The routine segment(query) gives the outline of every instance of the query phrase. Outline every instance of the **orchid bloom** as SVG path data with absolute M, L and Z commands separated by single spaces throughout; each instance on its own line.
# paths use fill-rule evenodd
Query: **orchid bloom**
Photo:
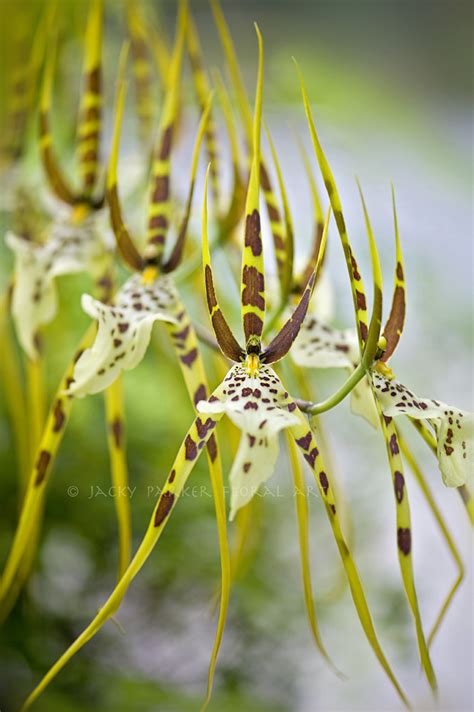
M 265 283 L 263 267 L 263 246 L 260 225 L 259 201 L 260 165 L 260 127 L 262 102 L 263 50 L 260 33 L 257 27 L 260 56 L 253 131 L 253 156 L 245 210 L 246 215 L 242 264 L 241 307 L 245 346 L 240 345 L 230 329 L 217 301 L 207 239 L 207 189 L 209 169 L 206 178 L 203 214 L 203 263 L 207 304 L 214 333 L 223 354 L 234 362 L 226 377 L 208 399 L 204 393 L 197 401 L 198 415 L 186 433 L 152 514 L 146 533 L 133 559 L 112 593 L 93 620 L 55 664 L 27 699 L 23 709 L 27 709 L 65 665 L 117 610 L 130 584 L 153 550 L 203 449 L 211 443 L 217 423 L 225 413 L 242 429 L 241 444 L 230 476 L 232 486 L 231 515 L 251 497 L 260 483 L 271 475 L 278 452 L 278 433 L 285 429 L 313 472 L 321 495 L 348 580 L 356 608 L 364 631 L 379 661 L 404 703 L 408 703 L 387 661 L 378 641 L 359 575 L 341 528 L 330 476 L 325 467 L 320 451 L 306 420 L 271 366 L 287 354 L 296 338 L 307 311 L 325 245 L 329 218 L 328 214 L 321 242 L 320 254 L 297 307 L 281 329 L 266 347 L 261 346 L 265 314 Z M 370 346 L 378 337 L 376 320 L 372 320 L 368 336 Z M 327 657 L 324 647 L 319 640 L 320 651 Z
M 64 378 L 53 403 L 38 451 L 14 540 L 0 583 L 0 601 L 7 595 L 23 557 L 28 543 L 30 520 L 38 511 L 71 410 L 74 398 L 106 390 L 107 418 L 111 455 L 114 462 L 123 452 L 123 414 L 120 405 L 119 376 L 123 370 L 135 367 L 143 357 L 149 342 L 153 323 L 160 319 L 167 324 L 187 389 L 193 405 L 207 396 L 207 382 L 194 328 L 173 284 L 170 272 L 180 265 L 191 208 L 200 146 L 211 107 L 210 98 L 201 119 L 192 158 L 191 179 L 184 215 L 175 244 L 168 259 L 164 260 L 163 253 L 169 213 L 169 181 L 171 148 L 179 101 L 181 68 L 187 17 L 186 4 L 181 4 L 171 68 L 173 78 L 165 100 L 151 182 L 148 228 L 148 244 L 143 255 L 138 251 L 123 221 L 117 186 L 117 168 L 120 132 L 125 100 L 124 78 L 126 51 L 121 54 L 113 143 L 107 179 L 107 199 L 119 253 L 135 273 L 122 287 L 114 298 L 103 302 L 84 294 L 82 301 L 84 309 L 98 322 L 98 329 L 92 324 Z M 215 437 L 210 437 L 207 447 L 210 474 L 215 503 L 222 571 L 219 619 L 209 669 L 208 681 L 209 695 L 228 606 L 230 571 L 220 457 Z M 121 553 L 120 576 L 126 571 L 130 561 Z M 118 512 L 119 522 L 124 520 L 124 511 Z M 120 498 L 122 504 L 127 500 Z
M 23 235 L 7 234 L 6 242 L 15 255 L 15 276 L 12 303 L 12 311 L 20 343 L 30 359 L 35 360 L 39 357 L 36 339 L 39 329 L 53 320 L 57 312 L 56 277 L 83 271 L 90 272 L 97 281 L 107 272 L 110 261 L 110 249 L 97 226 L 95 214 L 103 205 L 104 197 L 95 195 L 98 176 L 98 157 L 101 123 L 101 56 L 103 8 L 101 0 L 94 0 L 89 15 L 86 35 L 83 74 L 84 79 L 79 122 L 77 148 L 81 188 L 77 190 L 71 187 L 61 171 L 53 152 L 49 118 L 52 98 L 55 47 L 48 54 L 40 100 L 40 151 L 43 164 L 52 191 L 65 207 L 56 214 L 47 231 L 47 239 L 43 242 L 26 239 Z
M 474 467 L 474 415 L 436 400 L 428 400 L 414 395 L 407 387 L 395 380 L 391 369 L 386 365 L 396 348 L 403 330 L 406 309 L 404 268 L 394 196 L 392 192 L 396 250 L 396 266 L 391 310 L 384 329 L 385 346 L 375 367 L 356 386 L 351 393 L 351 407 L 353 412 L 363 416 L 375 427 L 379 426 L 375 397 L 387 418 L 403 415 L 424 421 L 432 426 L 436 435 L 438 462 L 444 484 L 449 487 L 472 486 Z M 312 368 L 347 368 L 354 371 L 360 361 L 360 349 L 356 331 L 352 329 L 337 330 L 315 316 L 309 314 L 301 329 L 300 335 L 292 352 L 293 359 L 300 366 Z M 328 167 L 312 123 L 312 136 L 325 180 L 331 185 Z M 355 305 L 360 309 L 365 303 L 365 296 L 361 288 L 355 287 Z M 353 270 L 352 279 L 357 283 L 358 272 Z
M 453 485 L 466 481 L 467 472 L 472 466 L 469 460 L 472 455 L 472 417 L 438 402 L 418 399 L 401 384 L 391 383 L 393 377 L 385 362 L 393 353 L 401 335 L 405 313 L 404 271 L 397 224 L 395 215 L 395 229 L 397 249 L 397 263 L 392 307 L 383 335 L 370 359 L 364 358 L 370 338 L 370 330 L 367 325 L 367 303 L 361 275 L 349 242 L 340 199 L 333 176 L 316 132 L 303 80 L 300 73 L 303 98 L 315 152 L 324 180 L 344 251 L 350 280 L 357 326 L 357 336 L 363 359 L 337 396 L 345 396 L 362 377 L 366 378 L 372 392 L 371 400 L 377 409 L 379 423 L 384 436 L 392 477 L 397 519 L 397 542 L 400 567 L 409 605 L 414 616 L 421 662 L 431 688 L 436 689 L 436 681 L 423 631 L 415 586 L 412 559 L 412 538 L 407 487 L 403 472 L 401 449 L 407 450 L 397 430 L 392 416 L 403 412 L 417 418 L 427 418 L 437 430 L 439 463 L 446 483 Z M 316 321 L 310 323 L 308 331 L 313 333 L 312 342 L 306 338 L 306 356 L 297 355 L 297 360 L 304 365 L 318 365 L 319 353 L 325 354 L 325 365 L 341 365 L 341 352 L 350 354 L 350 341 L 344 333 L 339 334 L 328 327 L 322 329 Z M 374 317 L 381 325 L 382 311 L 382 276 L 378 254 L 364 199 L 360 192 L 371 253 L 374 285 Z M 430 636 L 430 642 L 462 577 L 462 570 L 440 613 Z M 309 408 L 309 412 L 318 413 L 337 403 L 334 397 L 323 404 Z

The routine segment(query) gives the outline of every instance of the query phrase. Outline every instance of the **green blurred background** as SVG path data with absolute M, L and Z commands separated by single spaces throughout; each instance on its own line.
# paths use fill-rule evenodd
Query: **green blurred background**
M 254 92 L 257 52 L 252 21 L 258 20 L 266 46 L 265 111 L 283 166 L 295 222 L 298 256 L 306 255 L 312 231 L 310 198 L 291 129 L 297 129 L 309 143 L 292 56 L 296 56 L 304 73 L 320 135 L 339 184 L 352 240 L 364 270 L 368 271 L 368 257 L 354 179 L 356 173 L 364 186 L 389 288 L 393 261 L 390 179 L 395 185 L 408 282 L 407 328 L 393 364 L 399 378 L 420 393 L 472 410 L 472 10 L 469 2 L 347 2 L 223 2 L 223 7 L 235 41 L 249 92 Z M 283 712 L 399 710 L 399 703 L 362 636 L 347 589 L 338 590 L 339 564 L 319 497 L 310 494 L 313 577 L 323 636 L 332 657 L 348 678 L 342 682 L 332 674 L 313 647 L 305 619 L 293 498 L 284 450 L 266 496 L 259 498 L 246 568 L 235 585 L 210 709 Z M 120 627 L 112 622 L 66 667 L 34 709 L 51 712 L 81 710 L 159 712 L 195 710 L 202 699 L 215 622 L 213 602 L 219 579 L 218 549 L 206 463 L 201 461 L 194 472 L 188 494 L 182 498 L 154 554 L 132 586 L 117 616 Z M 43 535 L 34 576 L 0 633 L 0 710 L 12 711 L 90 619 L 114 584 L 117 564 L 117 541 L 113 499 L 110 495 L 103 398 L 99 395 L 77 402 L 48 491 Z M 469 711 L 473 706 L 472 573 L 471 569 L 432 648 L 440 689 L 438 704 L 432 699 L 420 673 L 415 638 L 398 571 L 392 491 L 382 440 L 342 404 L 324 418 L 338 474 L 352 509 L 356 555 L 383 644 L 417 710 Z M 135 546 L 143 534 L 157 494 L 193 414 L 164 330 L 157 326 L 155 340 L 143 363 L 125 378 L 132 517 Z M 416 579 L 425 626 L 428 630 L 455 575 L 454 566 L 414 482 L 410 481 Z M 60 0 L 61 23 L 73 36 L 63 47 L 55 120 L 65 163 L 76 116 L 81 46 L 87 3 Z M 79 306 L 80 294 L 92 288 L 87 277 L 59 279 L 61 314 L 45 333 L 48 383 L 51 393 L 87 321 Z M 16 460 L 2 399 L 0 417 L 0 555 L 4 560 L 14 530 L 17 508 Z M 437 466 L 429 452 L 407 431 L 466 562 L 472 559 L 469 527 L 458 497 L 442 486 Z M 104 75 L 108 97 L 112 97 L 119 46 L 125 33 L 122 2 L 108 0 Z M 328 260 L 339 324 L 353 323 L 341 249 L 331 232 Z M 2 1 L 2 93 L 8 78 L 11 32 L 22 12 L 35 18 L 41 3 Z M 191 2 L 209 66 L 224 64 L 210 9 L 205 2 Z M 124 181 L 146 163 L 138 151 L 133 116 L 127 118 L 121 158 Z M 184 195 L 196 114 L 190 109 L 172 185 Z M 149 17 L 161 16 L 161 27 L 172 40 L 175 3 L 149 4 Z M 207 326 L 201 295 L 194 284 L 181 290 L 196 319 Z M 341 374 L 322 372 L 310 379 L 319 393 L 326 394 L 340 382 Z M 34 151 L 24 167 L 28 184 L 44 187 Z M 1 241 L 0 281 L 6 286 L 13 261 Z M 128 205 L 132 225 L 144 225 L 140 200 Z M 192 225 L 198 237 L 202 179 L 198 186 Z M 210 383 L 219 381 L 214 362 L 206 352 Z M 9 218 L 4 208 L 1 225 L 6 229 Z M 111 102 L 105 119 L 110 133 Z M 187 69 L 188 98 L 193 98 Z M 223 454 L 227 473 L 231 460 Z

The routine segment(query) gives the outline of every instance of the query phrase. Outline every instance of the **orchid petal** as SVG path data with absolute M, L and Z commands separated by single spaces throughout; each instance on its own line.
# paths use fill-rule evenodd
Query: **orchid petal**
M 345 540 L 339 519 L 330 476 L 325 467 L 320 450 L 316 443 L 312 432 L 302 414 L 295 410 L 298 416 L 298 424 L 291 429 L 291 433 L 296 443 L 301 450 L 304 458 L 313 472 L 322 500 L 324 504 L 347 577 L 357 614 L 367 639 L 373 651 L 404 704 L 409 707 L 408 702 L 387 660 L 378 640 L 362 584 L 356 565 Z
M 188 53 L 191 65 L 194 84 L 197 100 L 201 113 L 205 111 L 211 91 L 209 80 L 204 65 L 201 46 L 197 29 L 191 15 L 188 15 L 187 32 L 186 36 Z M 205 140 L 207 156 L 208 161 L 211 165 L 210 173 L 213 202 L 216 207 L 219 207 L 220 197 L 219 154 L 217 142 L 217 135 L 215 122 L 211 113 L 208 120 L 205 132 Z
M 346 264 L 350 280 L 360 344 L 362 348 L 367 338 L 368 332 L 368 314 L 363 281 L 355 258 L 350 245 L 341 203 L 336 184 L 330 167 L 319 140 L 314 123 L 308 97 L 301 72 L 295 61 L 299 74 L 304 105 L 315 153 L 325 184 L 337 226 L 345 256 Z
M 437 435 L 437 452 L 439 466 L 445 485 L 449 487 L 458 487 L 465 484 L 472 485 L 474 456 L 474 414 L 463 411 L 436 400 L 420 398 L 398 381 L 394 379 L 390 380 L 376 371 L 372 372 L 372 380 L 375 391 L 383 412 L 387 416 L 407 415 L 413 418 L 429 421 L 435 428 Z
M 99 325 L 97 334 L 94 344 L 82 354 L 76 365 L 73 380 L 67 392 L 79 397 L 102 391 L 112 383 L 121 371 L 133 369 L 142 359 L 150 340 L 153 323 L 158 320 L 172 322 L 177 322 L 177 313 L 178 297 L 170 277 L 162 276 L 149 283 L 145 283 L 140 275 L 134 275 L 125 284 L 119 292 L 114 304 L 106 305 L 86 294 L 82 298 L 82 307 Z
M 150 183 L 150 194 L 148 210 L 148 220 L 146 258 L 160 261 L 164 249 L 166 234 L 169 224 L 171 204 L 170 199 L 170 158 L 177 125 L 181 80 L 181 71 L 187 20 L 187 3 L 181 3 L 179 12 L 175 43 L 170 69 L 170 82 L 167 88 L 165 100 L 160 120 L 158 132 L 159 137 L 153 161 L 152 172 Z
M 23 501 L 19 521 L 0 581 L 0 606 L 4 601 L 14 584 L 16 574 L 24 557 L 26 548 L 32 535 L 31 526 L 37 517 L 42 505 L 46 485 L 62 440 L 74 400 L 63 395 L 70 381 L 75 362 L 85 348 L 90 344 L 96 326 L 91 326 L 82 340 L 74 360 L 68 365 L 50 409 L 45 427 L 33 466 Z
M 396 249 L 396 266 L 394 280 L 394 288 L 390 313 L 384 328 L 383 336 L 386 338 L 386 347 L 381 360 L 386 363 L 396 349 L 404 327 L 406 308 L 406 302 L 405 293 L 406 289 L 405 280 L 405 272 L 399 232 L 394 190 L 392 185 L 392 199 L 394 222 L 394 226 Z
M 410 509 L 408 497 L 408 490 L 405 479 L 397 429 L 392 418 L 383 414 L 379 403 L 377 405 L 391 473 L 396 509 L 397 543 L 399 564 L 406 596 L 414 619 L 420 660 L 431 688 L 435 691 L 437 686 L 436 678 L 431 661 L 428 646 L 424 634 L 414 579 L 412 545 L 412 531 Z
M 79 166 L 79 172 L 81 176 L 83 194 L 89 198 L 93 191 L 97 180 L 100 136 L 101 127 L 102 89 L 101 66 L 102 35 L 103 29 L 103 0 L 93 0 L 90 7 L 85 38 L 85 46 L 83 76 L 84 87 L 81 99 L 77 149 Z
M 465 574 L 464 566 L 461 557 L 443 516 L 437 505 L 427 482 L 417 462 L 404 438 L 399 433 L 398 440 L 403 457 L 407 461 L 412 472 L 434 517 L 447 546 L 451 554 L 457 569 L 457 576 L 448 593 L 442 605 L 428 638 L 428 647 L 430 647 L 435 636 L 440 627 L 454 596 L 462 582 Z
M 259 343 L 262 335 L 265 315 L 265 287 L 263 249 L 259 208 L 260 168 L 260 130 L 262 107 L 263 73 L 264 58 L 262 37 L 256 24 L 259 49 L 259 64 L 254 114 L 252 162 L 245 208 L 245 228 L 244 247 L 242 253 L 241 293 L 241 307 L 243 328 L 246 345 L 250 341 L 255 341 Z
M 139 3 L 135 0 L 130 0 L 127 4 L 126 13 L 128 30 L 130 36 L 131 52 L 133 59 L 133 68 L 138 119 L 139 123 L 139 136 L 144 145 L 148 147 L 153 132 L 154 110 L 155 105 L 153 88 L 154 80 L 151 47 L 145 19 L 141 16 Z
M 206 297 L 207 304 L 212 326 L 219 346 L 225 356 L 237 362 L 241 360 L 244 356 L 244 352 L 235 338 L 229 326 L 219 305 L 216 294 L 208 240 L 207 221 L 207 192 L 209 172 L 209 166 L 206 175 L 204 190 L 202 218 L 202 255 Z

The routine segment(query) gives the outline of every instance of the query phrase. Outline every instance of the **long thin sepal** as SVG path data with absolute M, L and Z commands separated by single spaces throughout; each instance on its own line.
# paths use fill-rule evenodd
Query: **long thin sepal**
M 308 261 L 297 286 L 302 291 L 312 273 L 313 267 L 319 253 L 324 225 L 324 217 L 320 195 L 307 152 L 299 136 L 297 136 L 298 143 L 310 187 L 313 207 L 314 223 L 314 234 L 313 247 L 309 257 Z
M 190 182 L 184 216 L 183 216 L 176 241 L 170 256 L 163 266 L 163 272 L 169 272 L 174 271 L 179 265 L 181 261 L 183 253 L 191 210 L 194 192 L 196 175 L 200 149 L 203 137 L 206 133 L 207 126 L 210 119 L 213 96 L 212 91 L 207 100 L 201 118 L 193 151 Z
M 148 211 L 148 220 L 146 257 L 160 262 L 163 252 L 169 223 L 171 206 L 170 199 L 170 159 L 173 142 L 176 133 L 181 85 L 181 71 L 187 21 L 187 2 L 180 2 L 175 43 L 170 69 L 170 84 L 168 85 L 158 131 L 158 141 L 153 160 Z
M 262 37 L 257 25 L 255 25 L 259 44 L 259 65 L 254 114 L 252 163 L 245 208 L 245 228 L 244 247 L 242 253 L 241 299 L 243 329 L 246 343 L 253 340 L 259 344 L 264 325 L 265 305 L 264 264 L 259 205 L 260 169 L 260 130 L 262 109 L 263 67 L 264 58 Z
M 327 215 L 323 232 L 320 249 L 316 264 L 297 306 L 292 314 L 275 337 L 264 351 L 261 358 L 267 363 L 271 363 L 279 360 L 284 357 L 291 347 L 298 335 L 302 324 L 306 316 L 316 280 L 316 277 L 323 260 L 327 237 L 330 215 L 330 208 Z
M 213 433 L 207 444 L 206 449 L 212 489 L 214 499 L 219 545 L 221 568 L 220 597 L 220 606 L 214 644 L 209 665 L 207 695 L 204 704 L 205 708 L 211 697 L 216 663 L 226 621 L 230 595 L 231 568 L 228 542 L 224 491 L 221 460 L 216 435 Z M 184 306 L 179 304 L 179 319 L 177 323 L 167 323 L 166 325 L 171 337 L 179 362 L 189 397 L 195 410 L 198 402 L 208 398 L 208 386 L 204 366 L 198 344 L 198 340 L 193 326 Z
M 292 288 L 293 276 L 294 242 L 294 228 L 288 198 L 278 157 L 274 144 L 267 126 L 265 126 L 266 133 L 272 156 L 273 161 L 277 175 L 278 182 L 283 208 L 284 219 L 285 227 L 283 243 L 279 250 L 275 249 L 275 253 L 280 282 L 281 298 L 281 305 L 286 304 Z
M 460 554 L 452 537 L 442 514 L 438 507 L 424 475 L 409 446 L 405 439 L 399 433 L 398 440 L 401 451 L 421 490 L 450 552 L 457 569 L 457 575 L 455 580 L 448 592 L 434 623 L 428 637 L 428 647 L 431 647 L 432 642 L 442 623 L 453 599 L 464 578 L 465 573 L 464 566 Z
M 129 566 L 109 597 L 92 621 L 51 668 L 27 699 L 22 708 L 22 712 L 30 708 L 33 703 L 68 662 L 100 629 L 104 624 L 117 610 L 131 582 L 141 569 L 152 552 L 170 517 L 172 511 L 203 448 L 213 433 L 217 420 L 208 418 L 205 424 L 197 417 L 185 436 L 153 512 L 146 532 L 138 549 Z
M 92 0 L 90 7 L 85 38 L 85 45 L 83 75 L 83 90 L 81 99 L 78 129 L 78 161 L 83 193 L 86 197 L 90 197 L 95 187 L 98 170 L 99 150 L 102 114 L 102 87 L 101 64 L 103 19 L 103 0 Z
M 92 325 L 83 339 L 74 360 L 69 364 L 52 404 L 37 453 L 21 509 L 20 517 L 13 541 L 0 582 L 0 604 L 7 595 L 23 558 L 32 532 L 32 525 L 42 504 L 45 488 L 61 443 L 72 407 L 73 399 L 64 395 L 73 373 L 75 362 L 84 349 L 92 342 L 96 326 Z
M 134 270 L 141 271 L 144 266 L 144 261 L 134 244 L 131 236 L 124 222 L 118 194 L 117 171 L 121 128 L 123 119 L 126 91 L 126 84 L 124 76 L 129 45 L 125 44 L 122 49 L 119 63 L 115 107 L 115 116 L 112 146 L 108 167 L 107 178 L 107 200 L 109 207 L 111 224 L 116 239 L 117 247 L 124 261 Z
M 371 365 L 377 351 L 380 336 L 383 302 L 382 294 L 383 290 L 382 271 L 376 242 L 371 225 L 365 201 L 360 184 L 358 182 L 358 187 L 364 214 L 371 258 L 373 286 L 373 306 L 365 348 L 364 358 L 367 365 Z M 358 296 L 361 305 L 366 305 L 365 295 L 363 285 L 361 285 L 361 291 Z M 356 311 L 356 319 L 359 315 Z
M 135 85 L 135 91 L 140 138 L 145 148 L 149 146 L 153 132 L 154 108 L 154 94 L 153 89 L 154 77 L 151 44 L 145 21 L 141 14 L 138 0 L 128 0 L 126 8 L 126 15 L 131 45 L 132 63 Z
M 300 414 L 300 424 L 291 428 L 291 433 L 296 443 L 300 448 L 306 461 L 312 470 L 333 531 L 334 536 L 348 580 L 356 611 L 367 639 L 373 651 L 405 706 L 409 708 L 409 703 L 392 670 L 379 643 L 359 574 L 344 537 L 339 520 L 333 492 L 330 481 L 330 476 L 325 469 L 319 449 L 304 417 Z
M 39 136 L 40 154 L 43 166 L 52 190 L 59 199 L 66 203 L 73 205 L 77 202 L 76 194 L 67 181 L 58 165 L 52 144 L 52 138 L 50 126 L 50 116 L 52 100 L 53 82 L 54 71 L 57 51 L 57 37 L 53 36 L 47 57 L 45 66 L 40 100 L 39 115 Z
M 123 398 L 123 379 L 120 375 L 104 392 L 106 414 L 108 447 L 111 469 L 111 478 L 115 493 L 114 501 L 118 525 L 119 543 L 119 556 L 118 579 L 123 575 L 130 561 L 131 545 L 131 521 L 130 502 L 128 492 L 128 472 L 126 450 L 125 427 L 125 412 Z
M 210 83 L 204 65 L 201 46 L 198 33 L 193 19 L 190 13 L 188 17 L 187 28 L 187 47 L 192 70 L 193 78 L 197 101 L 200 108 L 201 112 L 205 111 L 211 89 Z M 209 116 L 205 132 L 205 142 L 208 161 L 211 165 L 210 181 L 214 207 L 217 214 L 219 208 L 220 200 L 219 155 L 216 126 L 212 113 Z
M 413 568 L 412 547 L 412 533 L 410 511 L 407 488 L 403 472 L 403 465 L 398 438 L 398 433 L 392 418 L 383 415 L 377 400 L 376 404 L 385 441 L 389 464 L 392 475 L 393 492 L 395 497 L 397 532 L 397 543 L 399 563 L 408 603 L 414 619 L 421 663 L 431 688 L 435 691 L 437 686 L 436 679 L 423 629 L 416 591 Z
M 405 271 L 398 225 L 394 189 L 392 184 L 392 199 L 394 222 L 394 228 L 396 248 L 396 266 L 394 280 L 394 288 L 390 313 L 384 328 L 383 335 L 386 340 L 386 345 L 384 353 L 381 360 L 387 362 L 395 350 L 400 339 L 404 327 L 406 308 L 406 298 Z
M 303 588 L 306 609 L 311 632 L 316 646 L 323 657 L 334 671 L 339 674 L 328 654 L 322 640 L 316 615 L 313 597 L 309 548 L 309 527 L 308 506 L 306 492 L 306 484 L 297 446 L 292 436 L 287 432 L 287 442 L 294 487 L 296 512 L 297 516 Z
M 232 360 L 238 362 L 244 357 L 244 352 L 235 338 L 226 320 L 218 303 L 215 290 L 214 281 L 209 248 L 207 228 L 207 190 L 209 174 L 209 167 L 206 173 L 203 204 L 202 221 L 202 249 L 206 296 L 209 314 L 215 335 L 218 343 L 223 353 Z
M 348 235 L 342 210 L 341 202 L 333 175 L 319 140 L 314 123 L 308 97 L 300 69 L 295 61 L 296 66 L 299 74 L 304 105 L 315 153 L 325 184 L 334 214 L 344 252 L 351 285 L 354 307 L 357 317 L 357 324 L 360 344 L 362 348 L 367 338 L 368 330 L 368 323 L 367 306 L 365 300 L 363 282 L 348 239 Z

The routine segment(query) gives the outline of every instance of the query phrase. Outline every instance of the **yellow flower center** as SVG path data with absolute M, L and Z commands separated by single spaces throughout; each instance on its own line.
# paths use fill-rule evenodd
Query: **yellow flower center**
M 375 366 L 375 370 L 377 371 L 383 376 L 389 380 L 393 380 L 395 378 L 395 374 L 393 372 L 387 364 L 381 361 L 378 361 Z
M 249 353 L 246 358 L 245 365 L 247 375 L 253 378 L 257 377 L 259 373 L 260 365 L 260 360 L 258 355 L 254 353 Z
M 90 213 L 90 209 L 88 205 L 84 203 L 80 203 L 74 207 L 72 212 L 71 219 L 72 223 L 77 225 L 81 223 Z
M 142 282 L 145 284 L 150 284 L 155 281 L 158 276 L 158 270 L 156 266 L 152 265 L 147 265 L 142 273 Z

